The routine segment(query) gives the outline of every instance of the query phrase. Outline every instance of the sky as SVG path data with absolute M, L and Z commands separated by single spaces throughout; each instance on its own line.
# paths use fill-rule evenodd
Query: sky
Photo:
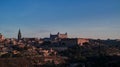
M 113 39 L 120 39 L 120 0 L 0 0 L 0 33 L 1 33 L 7 38 L 17 38 L 18 31 L 20 28 L 23 37 L 39 37 L 37 38 L 49 37 L 49 35 L 50 33 L 55 34 L 58 32 L 63 33 L 68 33 L 68 37 L 72 37 L 74 38 L 78 37 L 83 38 L 92 38 L 99 39 L 97 38 L 104 39 L 110 38 Z

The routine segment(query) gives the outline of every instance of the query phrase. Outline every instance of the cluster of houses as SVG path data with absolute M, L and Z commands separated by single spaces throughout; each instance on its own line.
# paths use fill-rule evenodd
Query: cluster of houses
M 22 48 L 23 47 L 27 46 L 25 45 L 28 44 L 26 45 L 39 46 L 37 47 L 41 46 L 41 44 L 44 46 L 45 41 L 46 42 L 49 42 L 48 45 L 51 48 L 59 50 L 61 49 L 62 50 L 66 49 L 66 47 L 70 47 L 76 45 L 78 45 L 82 46 L 83 44 L 84 43 L 89 42 L 89 39 L 81 38 L 68 38 L 68 34 L 67 33 L 63 34 L 59 33 L 59 32 L 56 34 L 50 34 L 50 37 L 48 38 L 38 39 L 40 38 L 23 38 L 20 30 L 19 29 L 18 35 L 18 39 L 14 38 L 4 38 L 4 37 L 0 32 L 0 48 L 2 49 L 4 44 L 4 46 L 17 45 Z M 43 48 L 49 48 L 49 47 L 45 47 Z
M 17 39 L 15 38 L 4 38 L 4 37 L 0 32 L 0 57 L 10 56 L 13 57 L 33 57 L 31 58 L 30 58 L 33 64 L 37 64 L 35 63 L 42 65 L 40 64 L 44 64 L 48 62 L 52 63 L 53 61 L 56 64 L 62 63 L 66 61 L 63 60 L 67 58 L 65 57 L 63 57 L 58 54 L 59 52 L 67 50 L 70 47 L 72 47 L 76 45 L 83 46 L 84 46 L 84 43 L 91 43 L 95 48 L 98 44 L 99 47 L 101 43 L 105 43 L 105 44 L 107 43 L 108 45 L 109 41 L 110 41 L 110 45 L 112 41 L 113 44 L 114 42 L 114 41 L 109 40 L 101 41 L 103 40 L 95 40 L 84 38 L 69 38 L 67 33 L 62 34 L 58 32 L 57 34 L 50 34 L 50 37 L 48 38 L 26 38 L 22 37 L 22 36 L 20 29 L 18 33 L 18 37 Z M 113 50 L 113 48 L 109 48 L 109 50 L 107 47 L 106 51 L 108 54 L 115 55 L 120 55 L 119 49 L 114 48 Z M 119 40 L 115 40 L 115 42 L 116 45 L 116 41 L 120 41 Z M 104 46 L 106 45 L 102 45 Z M 115 52 L 112 52 L 113 51 Z
M 83 44 L 84 43 L 89 42 L 89 39 L 79 38 L 68 38 L 68 34 L 67 33 L 63 34 L 59 33 L 59 32 L 56 34 L 50 34 L 50 37 L 49 38 L 45 38 L 41 39 L 42 38 L 38 39 L 40 38 L 23 38 L 20 29 L 18 33 L 18 37 L 17 39 L 15 38 L 4 38 L 4 37 L 0 32 L 0 55 L 10 52 L 14 53 L 12 54 L 17 54 L 21 53 L 18 51 L 21 50 L 27 49 L 28 51 L 25 53 L 28 54 L 26 53 L 31 54 L 37 53 L 39 52 L 40 54 L 41 52 L 43 56 L 46 56 L 51 55 L 51 51 L 54 51 L 52 52 L 55 56 L 57 53 L 56 51 L 62 51 L 67 50 L 68 47 L 71 47 L 75 45 L 79 45 L 82 46 Z M 36 51 L 37 48 L 37 51 L 39 47 L 39 51 L 37 52 Z

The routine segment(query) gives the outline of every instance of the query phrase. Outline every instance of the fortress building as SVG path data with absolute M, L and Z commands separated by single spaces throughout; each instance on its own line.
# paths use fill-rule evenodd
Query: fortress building
M 63 34 L 62 34 L 58 32 L 58 33 L 54 35 L 52 34 L 50 34 L 50 39 L 53 41 L 61 39 L 65 39 L 69 37 L 68 36 L 67 33 Z

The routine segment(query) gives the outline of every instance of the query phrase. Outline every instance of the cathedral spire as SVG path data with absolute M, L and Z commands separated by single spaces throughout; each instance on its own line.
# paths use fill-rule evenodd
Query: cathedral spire
M 22 36 L 21 33 L 21 32 L 19 28 L 18 35 L 18 40 L 20 40 Z

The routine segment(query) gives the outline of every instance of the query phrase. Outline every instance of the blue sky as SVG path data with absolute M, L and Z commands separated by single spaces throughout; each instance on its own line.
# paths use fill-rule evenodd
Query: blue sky
M 51 33 L 55 34 L 55 33 L 59 32 L 63 33 L 68 32 L 68 36 L 71 37 L 93 38 L 97 38 L 108 39 L 106 38 L 119 39 L 120 37 L 120 0 L 0 0 L 0 32 L 6 37 L 17 37 L 18 30 L 20 27 L 23 37 L 49 37 L 50 32 Z

